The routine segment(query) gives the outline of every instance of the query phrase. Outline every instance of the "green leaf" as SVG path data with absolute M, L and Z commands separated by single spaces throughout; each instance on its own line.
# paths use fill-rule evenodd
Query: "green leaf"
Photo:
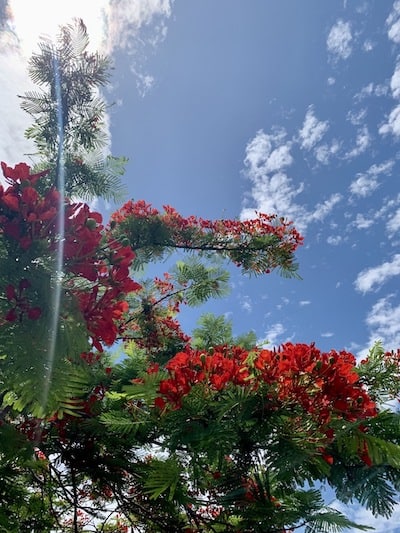
M 163 494 L 167 496 L 168 501 L 172 501 L 174 497 L 180 479 L 181 467 L 172 457 L 164 461 L 153 459 L 150 464 L 150 467 L 147 478 L 144 484 L 144 492 L 149 495 L 150 499 L 155 500 Z
M 305 529 L 305 533 L 341 533 L 344 529 L 355 528 L 364 531 L 374 530 L 375 528 L 368 526 L 358 524 L 350 520 L 338 511 L 329 508 L 318 512 L 311 518 L 308 519 Z

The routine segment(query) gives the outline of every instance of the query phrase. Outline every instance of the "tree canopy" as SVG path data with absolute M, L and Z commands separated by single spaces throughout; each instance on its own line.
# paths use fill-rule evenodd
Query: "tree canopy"
M 22 105 L 34 122 L 26 133 L 37 146 L 35 165 L 0 163 L 6 183 L 0 189 L 0 531 L 9 532 L 254 532 L 281 533 L 304 529 L 307 533 L 338 532 L 351 527 L 366 530 L 323 501 L 324 486 L 332 489 L 341 503 L 357 501 L 378 516 L 391 517 L 400 489 L 400 416 L 387 402 L 399 400 L 400 352 L 387 352 L 378 342 L 362 362 L 345 350 L 322 351 L 312 344 L 287 343 L 275 348 L 259 344 L 253 331 L 235 337 L 230 321 L 210 313 L 202 315 L 192 333 L 181 330 L 179 309 L 226 295 L 230 279 L 219 257 L 241 268 L 244 274 L 266 275 L 275 270 L 284 276 L 298 276 L 295 252 L 304 240 L 292 223 L 274 214 L 257 213 L 253 220 L 212 220 L 183 216 L 166 204 L 161 211 L 142 200 L 128 200 L 106 221 L 84 201 L 98 196 L 115 199 L 120 192 L 124 160 L 106 154 L 105 103 L 100 91 L 109 79 L 110 60 L 87 51 L 88 35 L 81 20 L 62 28 L 57 42 L 44 41 L 30 63 L 31 78 L 40 88 L 21 97 Z M 149 280 L 138 279 L 143 265 L 182 250 L 172 270 Z

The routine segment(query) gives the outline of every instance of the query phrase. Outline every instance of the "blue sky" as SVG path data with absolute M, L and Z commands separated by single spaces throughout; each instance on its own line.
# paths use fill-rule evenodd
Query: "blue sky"
M 292 220 L 305 236 L 305 244 L 297 255 L 302 281 L 282 279 L 277 274 L 245 280 L 233 269 L 231 296 L 203 309 L 231 317 L 236 334 L 253 328 L 259 337 L 277 345 L 286 341 L 314 343 L 322 349 L 347 349 L 360 356 L 379 338 L 388 349 L 400 347 L 400 184 L 400 1 L 322 0 L 161 0 L 74 2 L 9 0 L 0 37 L 0 67 L 3 74 L 0 89 L 0 159 L 14 165 L 31 149 L 21 134 L 30 121 L 18 108 L 17 94 L 29 89 L 25 65 L 40 33 L 53 33 L 60 22 L 69 22 L 74 15 L 82 17 L 91 35 L 93 47 L 111 55 L 114 65 L 112 85 L 105 97 L 115 104 L 108 115 L 112 154 L 129 157 L 125 180 L 129 197 L 146 199 L 157 207 L 170 203 L 185 215 L 193 214 L 210 218 L 251 217 L 254 211 L 275 212 Z M 389 522 L 372 520 L 365 512 L 355 507 L 356 518 L 376 525 L 379 531 L 400 531 L 400 512 Z M 200 311 L 185 314 L 184 325 L 191 330 Z M 101 206 L 106 214 L 112 207 Z

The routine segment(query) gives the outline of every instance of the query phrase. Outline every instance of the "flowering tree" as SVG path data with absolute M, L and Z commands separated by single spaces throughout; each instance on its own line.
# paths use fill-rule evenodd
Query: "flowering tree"
M 225 319 L 206 314 L 191 336 L 182 331 L 178 318 L 181 305 L 195 305 L 226 293 L 229 275 L 211 258 L 216 255 L 232 262 L 246 273 L 265 275 L 276 269 L 284 275 L 296 276 L 294 253 L 303 240 L 290 221 L 261 213 L 253 220 L 206 220 L 192 216 L 185 218 L 168 205 L 161 212 L 143 201 L 128 201 L 104 224 L 101 215 L 75 196 L 113 195 L 123 160 L 103 158 L 95 152 L 101 146 L 104 106 L 97 89 L 107 81 L 107 59 L 88 54 L 86 29 L 81 21 L 62 29 L 58 43 L 45 43 L 31 64 L 31 78 L 42 86 L 42 92 L 25 95 L 23 105 L 35 121 L 27 133 L 38 146 L 38 163 L 33 169 L 23 162 L 13 167 L 1 163 L 6 185 L 0 188 L 0 531 L 205 532 L 290 532 L 302 527 L 308 532 L 335 531 L 358 526 L 324 503 L 321 493 L 324 485 L 332 488 L 341 502 L 357 500 L 375 514 L 388 517 L 393 510 L 400 485 L 400 416 L 382 405 L 399 397 L 399 353 L 388 353 L 378 344 L 372 348 L 368 358 L 358 364 L 353 354 L 343 351 L 322 352 L 312 344 L 288 344 L 270 349 L 261 348 L 251 333 L 235 339 Z M 180 257 L 172 271 L 148 281 L 137 281 L 137 274 L 143 263 L 154 262 L 178 249 L 193 253 L 186 261 Z M 116 360 L 106 351 L 117 343 L 123 346 L 123 357 Z

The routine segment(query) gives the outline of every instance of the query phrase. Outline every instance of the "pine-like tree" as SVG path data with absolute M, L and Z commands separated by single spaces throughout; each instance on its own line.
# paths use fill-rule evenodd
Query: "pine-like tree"
M 26 136 L 34 141 L 41 159 L 40 166 L 50 170 L 45 185 L 56 184 L 59 188 L 64 189 L 67 196 L 76 196 L 86 199 L 101 197 L 120 201 L 122 193 L 120 178 L 124 170 L 125 158 L 117 158 L 107 155 L 108 143 L 106 112 L 108 107 L 100 91 L 108 84 L 110 77 L 110 61 L 101 54 L 88 52 L 89 39 L 86 28 L 82 20 L 77 20 L 72 24 L 62 27 L 56 44 L 49 40 L 43 40 L 39 43 L 40 51 L 32 56 L 29 66 L 31 80 L 38 86 L 38 90 L 29 92 L 22 96 L 22 108 L 32 116 L 33 124 L 26 132 Z

